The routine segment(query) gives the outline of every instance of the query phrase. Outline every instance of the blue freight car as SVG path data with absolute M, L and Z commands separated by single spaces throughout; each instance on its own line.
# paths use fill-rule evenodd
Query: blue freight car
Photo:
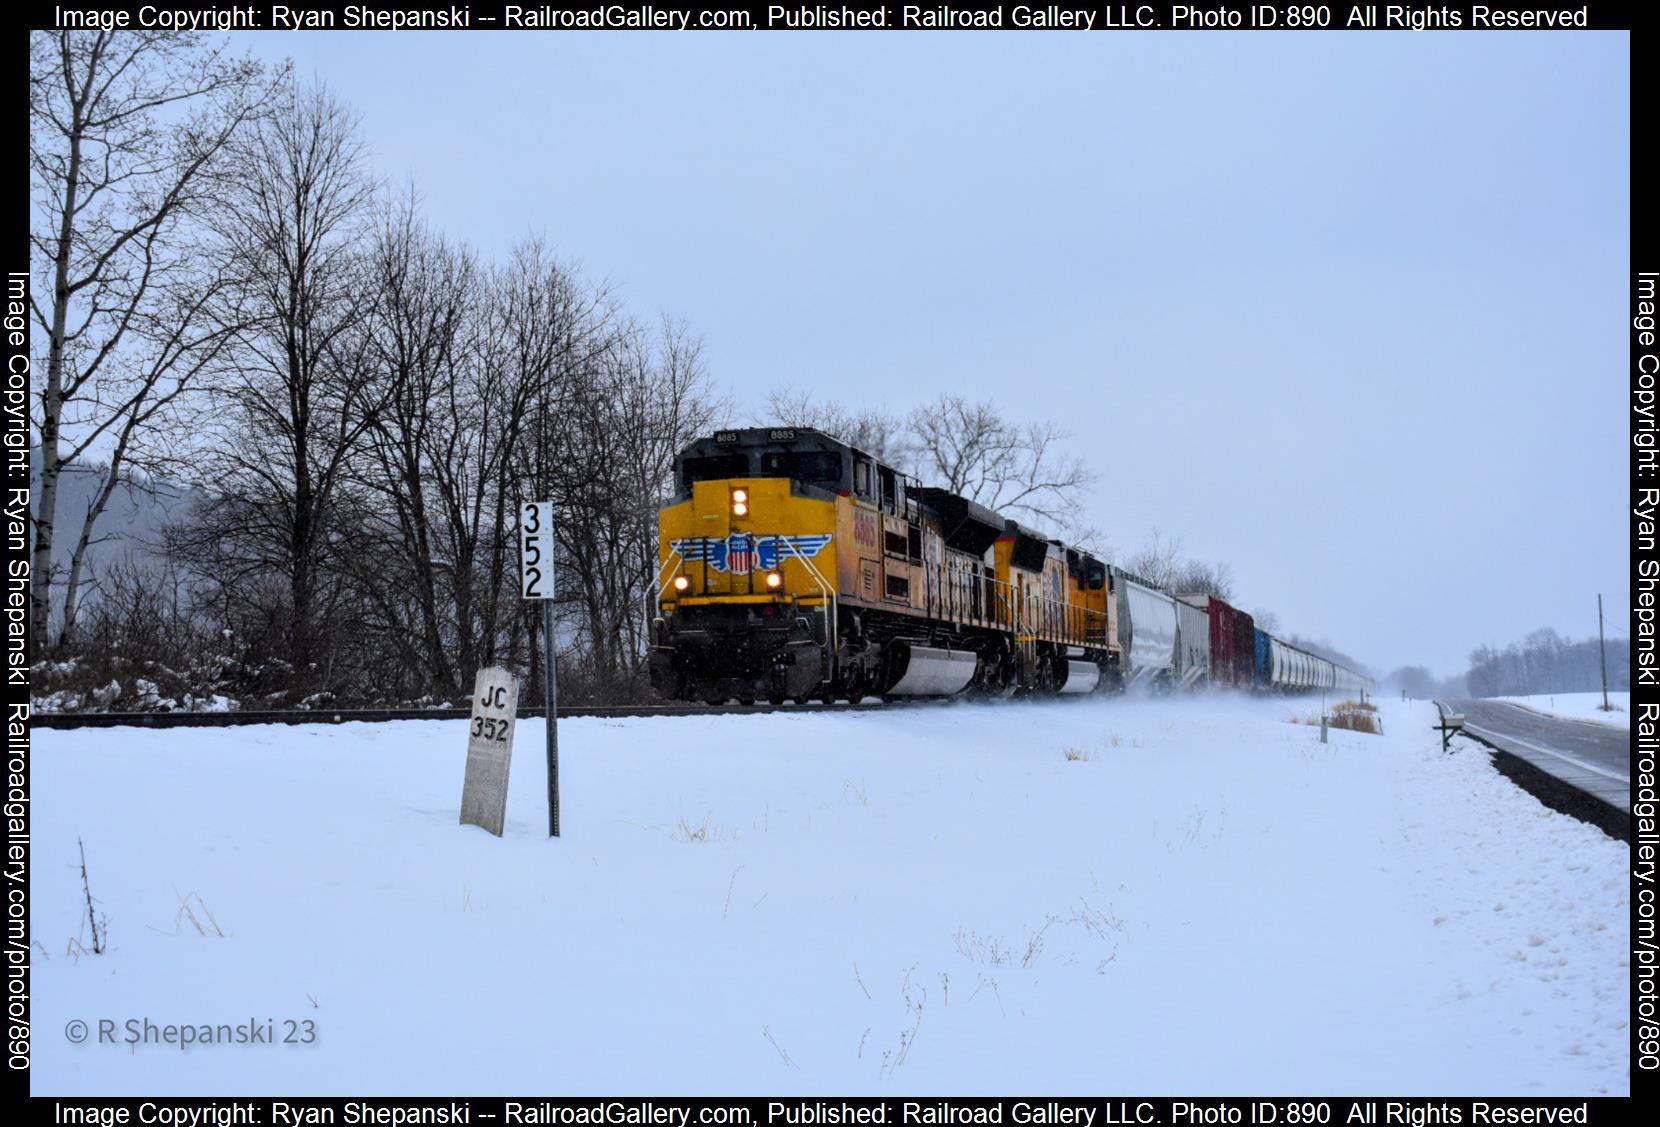
M 1259 628 L 1255 630 L 1254 685 L 1260 689 L 1270 688 L 1272 681 L 1272 660 L 1271 637 L 1268 632 Z

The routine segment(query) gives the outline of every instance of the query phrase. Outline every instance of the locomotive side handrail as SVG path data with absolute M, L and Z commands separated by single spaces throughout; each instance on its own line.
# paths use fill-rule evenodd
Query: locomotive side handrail
M 679 549 L 671 545 L 671 552 L 654 574 L 651 588 L 655 590 L 655 596 L 648 595 L 649 601 L 645 610 L 645 636 L 650 644 L 652 619 L 661 611 L 662 598 L 673 578 L 672 573 L 667 581 L 663 579 L 664 572 L 680 555 Z
M 837 605 L 837 593 L 810 559 L 799 550 L 793 542 L 785 539 L 781 542 L 787 547 L 791 555 L 803 563 L 809 574 L 817 583 L 821 592 L 829 601 L 829 616 L 827 620 L 827 640 L 833 661 L 838 648 L 839 637 Z
M 940 590 L 937 598 L 930 593 L 925 608 L 931 614 L 937 604 L 947 621 L 1023 632 L 1029 622 L 1035 622 L 1036 637 L 1081 646 L 1109 644 L 1109 615 L 1067 601 L 1049 598 L 998 578 L 989 572 L 980 573 L 956 560 L 925 564 L 926 573 Z M 980 610 L 973 609 L 977 592 Z

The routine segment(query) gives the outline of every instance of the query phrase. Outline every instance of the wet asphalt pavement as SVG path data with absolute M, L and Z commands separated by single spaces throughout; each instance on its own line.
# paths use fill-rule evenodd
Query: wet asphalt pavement
M 1466 725 L 1482 738 L 1530 762 L 1562 780 L 1591 793 L 1616 806 L 1629 807 L 1630 731 L 1593 722 L 1551 717 L 1512 703 L 1490 700 L 1470 699 L 1447 702 L 1450 710 L 1465 715 Z

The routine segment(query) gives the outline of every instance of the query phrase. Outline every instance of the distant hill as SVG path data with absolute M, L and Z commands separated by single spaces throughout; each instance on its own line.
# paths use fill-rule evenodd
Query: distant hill
M 164 529 L 168 523 L 181 517 L 203 494 L 175 483 L 156 481 L 142 488 L 125 483 L 118 487 L 95 525 L 95 536 L 87 551 L 87 569 L 94 576 L 116 563 L 161 565 Z M 72 467 L 59 476 L 54 563 L 57 568 L 65 568 L 78 538 L 84 517 L 103 481 L 102 469 Z M 38 464 L 31 464 L 31 497 L 39 499 Z

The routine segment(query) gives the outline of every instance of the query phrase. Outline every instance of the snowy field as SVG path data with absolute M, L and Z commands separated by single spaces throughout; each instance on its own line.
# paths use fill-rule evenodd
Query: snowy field
M 1585 720 L 1630 729 L 1630 692 L 1609 692 L 1608 699 L 1614 710 L 1608 713 L 1602 710 L 1603 694 L 1599 692 L 1544 695 L 1499 697 L 1493 699 L 1521 705 L 1538 712 L 1570 719 Z
M 505 839 L 456 824 L 466 736 L 461 722 L 211 730 L 35 732 L 33 737 L 35 1094 L 1340 1093 L 1628 1093 L 1626 847 L 1543 806 L 1496 774 L 1474 745 L 1441 755 L 1432 704 L 1383 702 L 1383 737 L 1290 724 L 1316 704 L 1231 698 L 931 707 L 884 713 L 568 721 L 561 727 L 564 839 L 547 840 L 540 724 L 521 723 Z M 127 1020 L 160 1026 L 270 1022 L 276 1044 L 126 1045 Z M 109 952 L 72 956 L 72 941 L 88 942 L 76 840 L 84 839 L 92 892 L 107 921 Z M 71 1021 L 89 1023 L 87 1044 L 65 1038 Z M 115 1044 L 98 1044 L 98 1021 L 111 1021 Z

